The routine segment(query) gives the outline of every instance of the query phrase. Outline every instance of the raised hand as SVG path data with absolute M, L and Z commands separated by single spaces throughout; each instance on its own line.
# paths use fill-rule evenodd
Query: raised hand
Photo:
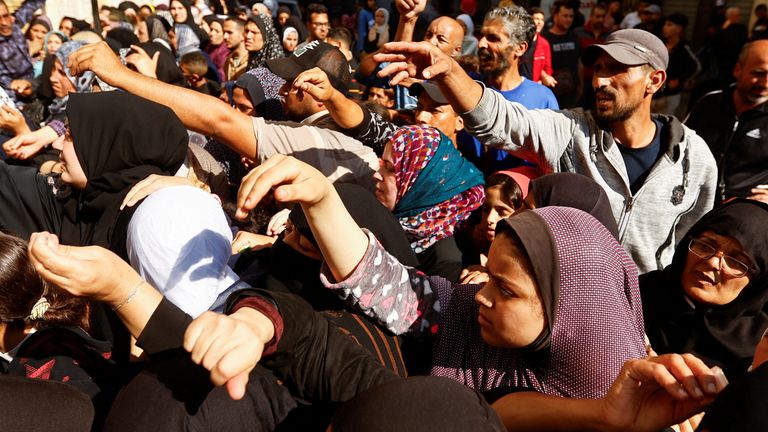
M 727 384 L 721 369 L 709 369 L 701 360 L 690 354 L 667 354 L 661 356 L 627 361 L 603 402 L 603 417 L 607 424 L 613 425 L 621 430 L 650 431 L 657 431 L 672 424 L 681 423 L 702 411 Z
M 417 18 L 424 10 L 426 6 L 427 0 L 396 0 L 395 5 L 400 15 L 401 19 L 411 20 Z
M 74 52 L 70 57 L 68 63 L 71 72 L 74 76 L 78 76 L 87 71 L 92 71 L 101 79 L 110 85 L 117 86 L 116 75 L 127 69 L 105 41 L 100 43 L 87 45 Z
M 142 278 L 124 261 L 108 250 L 98 246 L 78 247 L 61 245 L 57 236 L 48 232 L 32 233 L 29 245 L 30 260 L 37 272 L 47 281 L 78 297 L 86 297 L 113 305 L 117 305 L 126 298 L 132 289 Z
M 292 86 L 292 91 L 302 91 L 308 94 L 314 99 L 319 102 L 327 102 L 333 95 L 335 90 L 330 82 L 326 73 L 317 67 L 303 72 L 296 77 Z
M 120 209 L 127 207 L 132 207 L 137 203 L 151 194 L 156 191 L 167 187 L 188 185 L 189 186 L 195 186 L 190 180 L 184 177 L 168 176 L 163 176 L 155 174 L 151 174 L 133 186 L 128 193 L 121 204 Z
M 131 45 L 131 53 L 126 58 L 126 63 L 135 67 L 137 71 L 143 75 L 153 78 L 157 78 L 156 72 L 160 54 L 159 50 L 151 57 L 147 54 L 145 50 L 139 46 L 135 45 Z
M 396 85 L 404 79 L 409 77 L 419 79 L 436 80 L 440 79 L 450 72 L 454 66 L 459 67 L 451 58 L 429 42 L 424 41 L 420 42 L 391 42 L 384 44 L 379 53 L 373 55 L 374 60 L 379 63 L 386 62 L 391 62 L 378 73 L 378 77 L 392 76 L 391 84 Z
M 30 132 L 30 130 L 26 123 L 24 117 L 17 108 L 6 105 L 2 105 L 0 108 L 0 128 L 11 131 L 16 135 Z
M 274 189 L 274 198 L 279 202 L 297 202 L 310 205 L 319 202 L 328 195 L 333 189 L 330 182 L 315 168 L 292 157 L 276 154 L 247 174 L 243 179 L 238 193 L 236 218 L 245 218 L 248 212 L 253 209 L 264 196 Z

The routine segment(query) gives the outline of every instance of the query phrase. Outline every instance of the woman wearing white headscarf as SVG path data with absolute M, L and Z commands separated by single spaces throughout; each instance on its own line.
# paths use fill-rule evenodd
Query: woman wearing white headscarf
M 375 11 L 373 23 L 371 23 L 369 29 L 365 46 L 365 51 L 370 53 L 378 50 L 381 46 L 389 41 L 389 27 L 388 23 L 389 19 L 389 10 L 382 8 L 380 8 Z
M 286 56 L 290 55 L 294 50 L 298 44 L 299 40 L 299 34 L 298 30 L 293 27 L 286 27 L 283 32 L 282 39 L 282 43 Z
M 170 301 L 190 315 L 195 317 L 212 308 L 218 296 L 237 281 L 237 276 L 227 264 L 231 255 L 232 232 L 220 203 L 213 195 L 193 186 L 176 186 L 161 189 L 148 196 L 135 212 L 129 224 L 126 245 L 131 266 L 149 283 L 163 293 Z

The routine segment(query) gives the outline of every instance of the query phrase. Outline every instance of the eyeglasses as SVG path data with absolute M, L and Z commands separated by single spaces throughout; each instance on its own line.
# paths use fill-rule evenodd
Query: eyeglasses
M 725 265 L 723 269 L 729 275 L 736 277 L 741 277 L 747 274 L 750 270 L 750 265 L 747 264 L 731 256 L 721 253 L 721 259 Z M 687 248 L 698 257 L 702 259 L 707 260 L 716 255 L 718 251 L 715 247 L 699 239 L 691 239 Z
M 319 27 L 324 28 L 329 27 L 329 22 L 312 22 L 311 24 L 316 27 Z

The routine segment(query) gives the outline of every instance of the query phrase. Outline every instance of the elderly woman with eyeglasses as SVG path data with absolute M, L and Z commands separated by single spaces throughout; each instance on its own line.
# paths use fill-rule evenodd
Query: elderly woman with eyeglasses
M 712 210 L 696 223 L 679 243 L 671 265 L 661 271 L 654 271 L 640 277 L 640 284 L 646 330 L 652 349 L 659 353 L 678 352 L 690 352 L 704 360 L 709 366 L 720 365 L 730 379 L 745 374 L 752 360 L 754 348 L 768 325 L 768 205 L 753 200 L 737 199 Z

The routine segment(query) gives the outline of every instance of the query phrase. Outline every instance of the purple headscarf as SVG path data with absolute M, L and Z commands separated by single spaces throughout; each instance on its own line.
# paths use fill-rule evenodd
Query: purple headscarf
M 583 398 L 599 398 L 605 395 L 626 360 L 646 357 L 642 309 L 639 293 L 637 269 L 631 259 L 607 229 L 592 216 L 579 210 L 562 207 L 545 207 L 510 217 L 507 222 L 520 239 L 533 267 L 549 326 L 532 346 L 516 350 L 491 347 L 482 341 L 477 321 L 478 307 L 473 297 L 480 287 L 454 285 L 450 303 L 442 305 L 439 340 L 433 361 L 432 375 L 450 377 L 480 391 L 506 386 L 529 388 L 546 394 Z M 443 290 L 449 287 L 435 284 L 434 289 Z

